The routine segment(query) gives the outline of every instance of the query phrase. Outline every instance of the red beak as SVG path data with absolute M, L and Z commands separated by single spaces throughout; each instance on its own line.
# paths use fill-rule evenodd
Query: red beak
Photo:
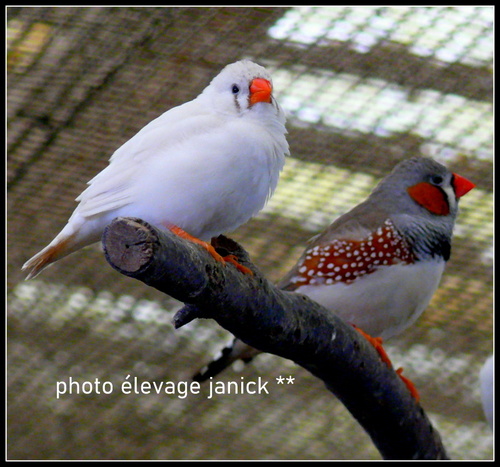
M 268 80 L 261 78 L 256 78 L 252 80 L 250 87 L 250 104 L 253 105 L 259 102 L 264 102 L 271 103 L 272 85 Z
M 453 185 L 457 199 L 461 197 L 467 193 L 475 187 L 476 185 L 467 179 L 455 173 L 454 174 Z

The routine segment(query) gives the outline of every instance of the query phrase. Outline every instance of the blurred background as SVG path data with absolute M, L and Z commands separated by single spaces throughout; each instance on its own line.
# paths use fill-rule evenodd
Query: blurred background
M 451 256 L 440 287 L 427 310 L 412 328 L 385 344 L 391 358 L 419 388 L 422 403 L 453 459 L 493 459 L 493 434 L 482 411 L 478 377 L 481 366 L 493 350 L 493 111 L 493 7 L 432 7 L 184 8 L 8 7 L 7 12 L 7 430 L 8 459 L 173 459 L 381 459 L 368 436 L 342 405 L 312 376 L 292 362 L 267 354 L 257 357 L 251 365 L 227 369 L 220 381 L 267 380 L 270 395 L 221 395 L 208 399 L 208 388 L 184 398 L 165 394 L 123 395 L 118 389 L 128 375 L 142 381 L 185 382 L 232 338 L 212 320 L 196 321 L 175 332 L 171 320 L 180 303 L 114 271 L 105 260 L 99 246 L 87 248 L 58 263 L 27 283 L 20 266 L 49 242 L 66 223 L 86 182 L 104 168 L 112 152 L 150 121 L 168 109 L 194 98 L 226 64 L 248 57 L 271 70 L 276 96 L 286 111 L 291 151 L 274 197 L 256 218 L 229 235 L 249 250 L 253 261 L 275 282 L 295 263 L 309 239 L 367 196 L 376 183 L 400 161 L 418 154 L 433 157 L 478 185 L 462 199 Z M 112 394 L 65 394 L 56 399 L 56 383 L 71 378 L 78 382 L 110 381 L 115 389 Z M 275 377 L 295 377 L 294 385 L 276 385 Z

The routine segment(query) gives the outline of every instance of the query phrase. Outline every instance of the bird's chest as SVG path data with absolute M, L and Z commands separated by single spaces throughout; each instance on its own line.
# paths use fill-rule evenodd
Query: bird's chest
M 356 325 L 373 336 L 388 338 L 401 332 L 413 323 L 426 308 L 439 284 L 445 265 L 444 260 L 429 260 L 408 264 L 402 263 L 389 266 L 381 266 L 371 274 L 367 274 L 349 283 L 343 282 L 327 284 L 325 280 L 299 287 L 296 291 L 305 294 L 349 322 Z
M 439 283 L 445 263 L 442 257 L 423 261 L 416 258 L 410 246 L 394 227 L 391 221 L 387 220 L 382 226 L 361 240 L 335 239 L 315 245 L 307 251 L 298 266 L 296 276 L 290 281 L 296 284 L 298 292 L 303 293 L 367 332 L 376 336 L 387 337 L 397 333 L 411 324 L 426 308 Z

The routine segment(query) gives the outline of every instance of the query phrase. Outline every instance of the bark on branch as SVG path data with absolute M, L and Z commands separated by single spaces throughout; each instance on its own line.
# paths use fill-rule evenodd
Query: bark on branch
M 184 307 L 175 316 L 174 323 L 177 328 L 196 318 L 211 318 L 240 339 L 256 348 L 294 361 L 322 380 L 330 391 L 338 397 L 367 432 L 384 459 L 448 459 L 439 434 L 432 426 L 421 406 L 415 401 L 395 371 L 382 362 L 376 350 L 357 332 L 340 318 L 303 295 L 279 290 L 261 274 L 257 267 L 250 262 L 248 255 L 237 243 L 223 236 L 218 237 L 213 244 L 222 255 L 234 254 L 239 262 L 253 271 L 254 276 L 244 275 L 232 265 L 217 262 L 201 247 L 165 231 L 156 229 L 140 219 L 128 218 L 116 218 L 106 229 L 103 236 L 103 244 L 106 257 L 111 266 L 121 273 L 139 280 L 185 303 Z

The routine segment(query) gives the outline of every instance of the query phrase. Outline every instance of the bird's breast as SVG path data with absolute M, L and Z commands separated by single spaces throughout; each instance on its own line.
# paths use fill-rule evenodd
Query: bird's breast
M 421 261 L 410 264 L 399 264 L 388 266 L 382 266 L 372 273 L 358 278 L 350 283 L 338 282 L 328 286 L 324 281 L 299 287 L 295 291 L 306 295 L 349 322 L 356 325 L 373 336 L 388 338 L 401 332 L 413 323 L 426 308 L 439 284 L 445 265 L 444 260 L 432 260 L 430 261 Z

